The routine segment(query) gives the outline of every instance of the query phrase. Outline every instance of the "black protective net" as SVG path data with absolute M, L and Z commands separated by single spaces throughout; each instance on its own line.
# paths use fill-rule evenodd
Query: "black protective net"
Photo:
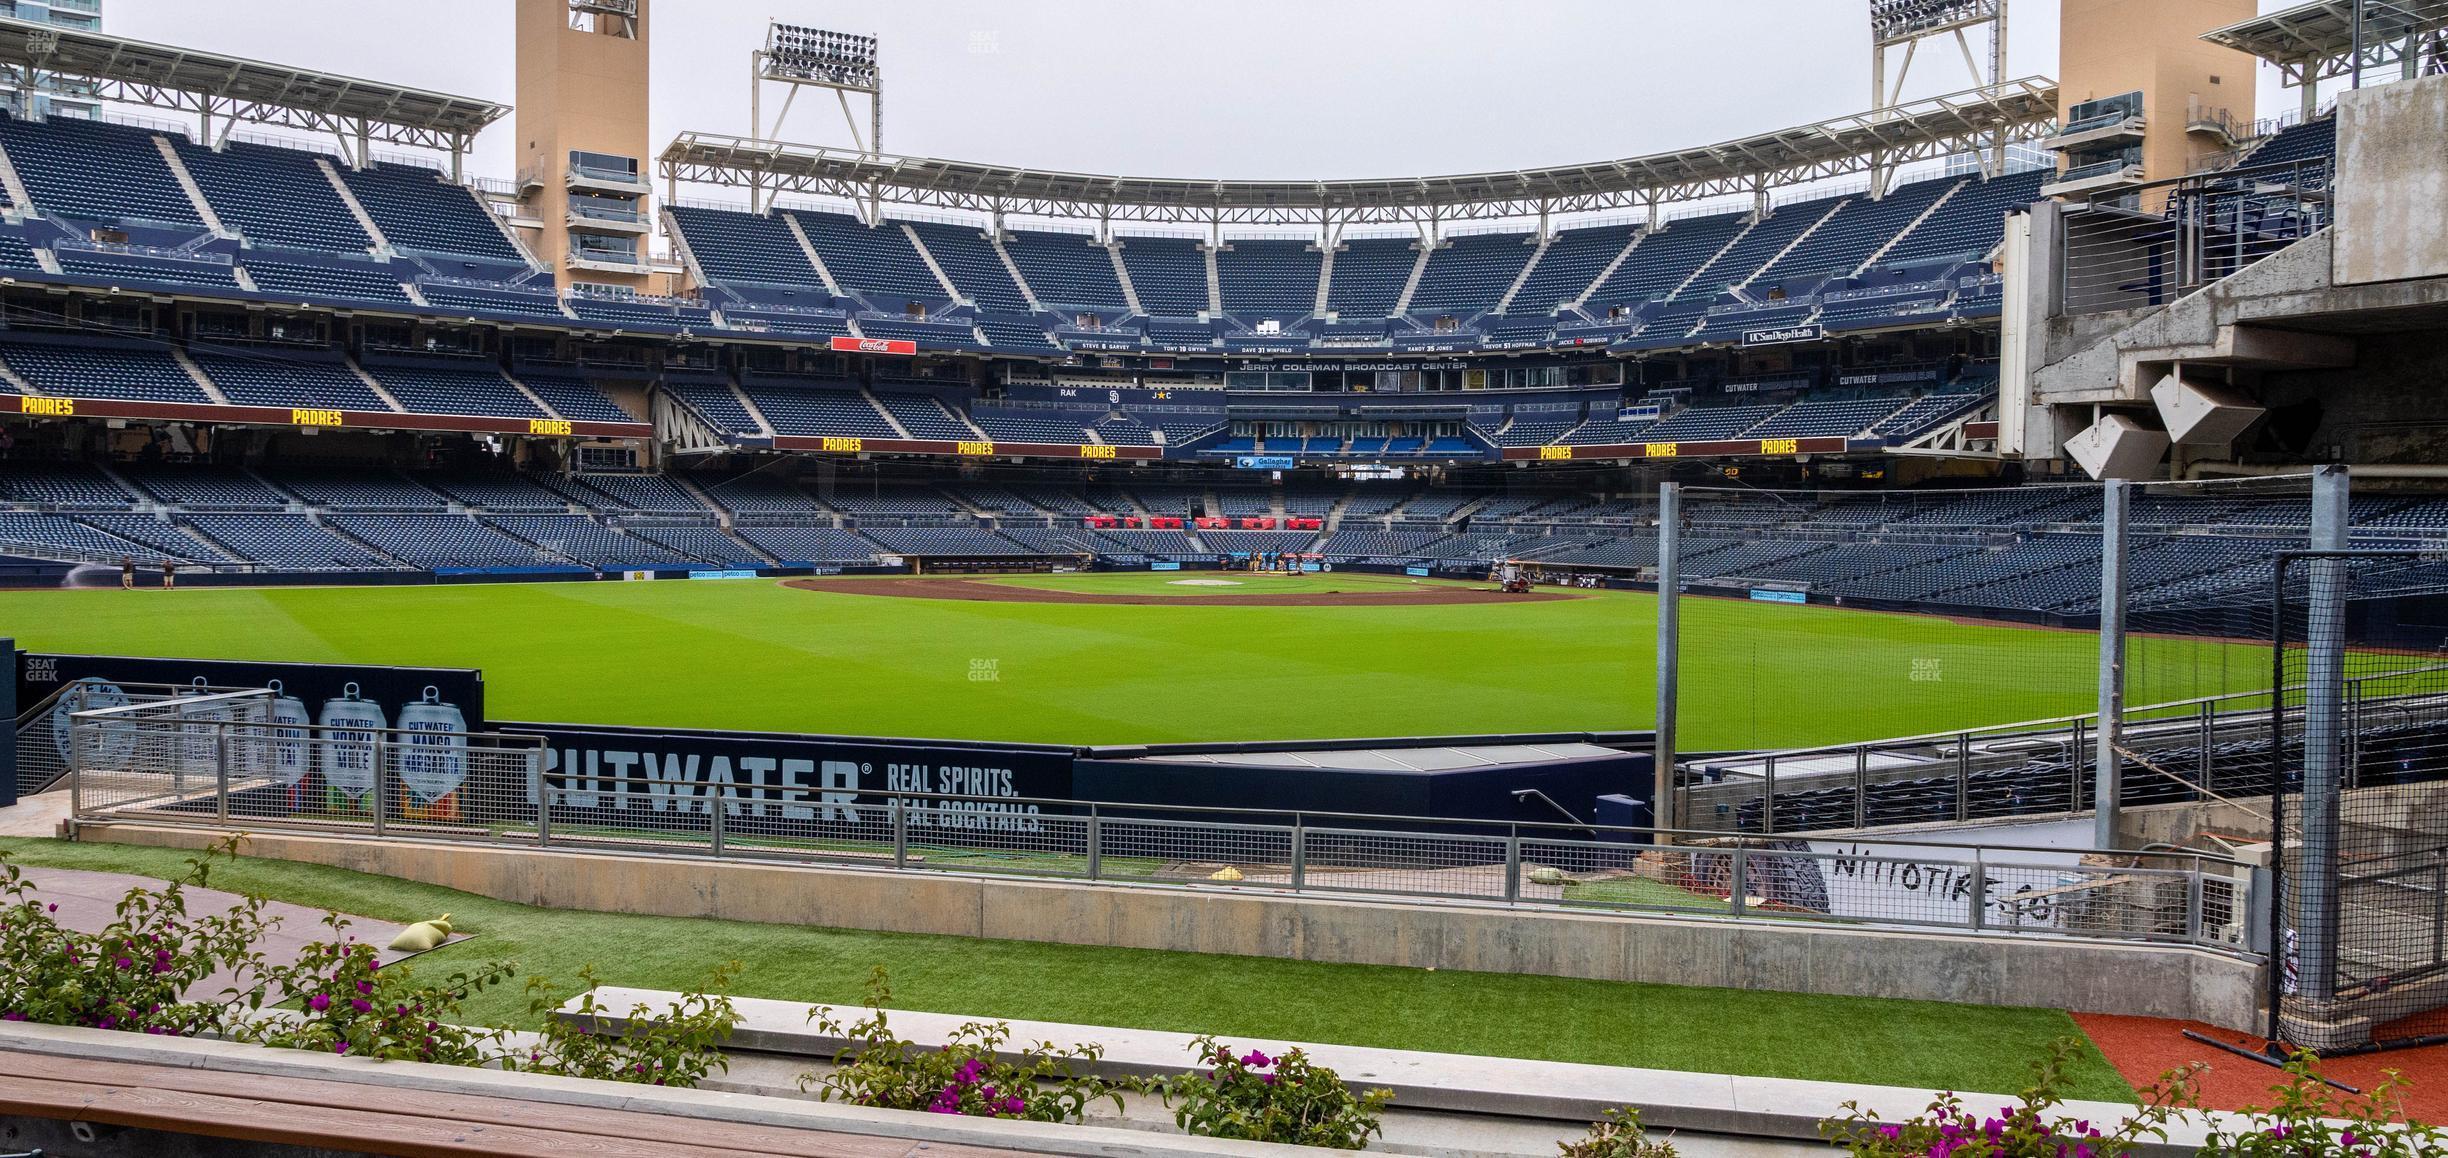
M 2281 879 L 2275 919 L 2286 961 L 2280 980 L 2281 1036 L 2291 1043 L 2332 1052 L 2448 1035 L 2448 654 L 2448 554 L 2427 550 L 2365 520 L 2357 523 L 2351 551 L 2284 557 L 2271 590 L 2280 630 L 2272 643 L 2278 702 L 2265 718 L 2262 748 L 2280 750 L 2280 794 L 2273 800 Z

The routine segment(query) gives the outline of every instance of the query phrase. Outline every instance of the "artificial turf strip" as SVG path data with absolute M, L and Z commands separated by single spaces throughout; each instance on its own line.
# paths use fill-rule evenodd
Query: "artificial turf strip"
M 569 982 L 590 963 L 608 984 L 677 990 L 699 986 L 712 967 L 732 959 L 746 966 L 732 989 L 737 995 L 816 1003 L 856 1003 L 873 966 L 889 969 L 896 1007 L 935 1012 L 1221 1035 L 1250 1045 L 1300 1041 L 1705 1072 L 1992 1092 L 2023 1088 L 2030 1064 L 2054 1038 L 2082 1036 L 2069 1015 L 2056 1011 L 1422 970 L 539 909 L 401 880 L 291 862 L 241 858 L 216 861 L 213 886 L 402 924 L 450 911 L 456 927 L 479 936 L 416 959 L 415 969 L 434 972 L 489 959 L 515 959 L 524 973 Z M 170 878 L 184 874 L 191 852 L 8 838 L 0 846 L 19 863 Z M 2085 1039 L 2072 1071 L 2072 1097 L 2130 1102 L 2133 1090 Z M 528 1021 L 519 987 L 509 985 L 473 1002 L 474 1018 L 513 1025 Z
M 1643 729 L 1654 714 L 1654 596 L 1619 593 L 1552 602 L 1431 607 L 1230 607 L 1163 572 L 1028 578 L 1068 589 L 1185 595 L 1162 606 L 1005 604 L 825 593 L 785 588 L 773 581 L 477 584 L 426 587 L 0 591 L 0 630 L 33 651 L 482 668 L 493 719 L 1090 744 Z M 1684 601 L 1680 733 L 1686 751 L 1795 746 L 1921 734 L 2086 712 L 2096 705 L 2097 644 L 2089 634 L 1835 608 L 1696 598 Z M 2127 702 L 2144 704 L 2267 686 L 2268 653 L 2256 645 L 2135 637 L 2130 646 Z M 1282 581 L 1307 586 L 1407 585 L 1404 579 L 1339 574 Z

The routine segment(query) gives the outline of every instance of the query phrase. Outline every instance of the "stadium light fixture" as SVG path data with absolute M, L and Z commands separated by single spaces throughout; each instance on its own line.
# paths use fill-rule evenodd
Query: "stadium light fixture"
M 799 92 L 807 87 L 834 90 L 854 144 L 864 156 L 881 157 L 881 74 L 877 37 L 772 21 L 763 46 L 752 52 L 751 137 L 776 141 Z M 770 127 L 763 122 L 762 111 L 764 87 L 770 82 L 790 86 L 781 109 Z M 867 97 L 869 112 L 867 132 L 862 136 L 848 97 L 853 93 Z M 759 191 L 750 188 L 751 207 L 755 209 Z
M 1947 36 L 1954 40 L 1976 87 L 1992 91 L 2003 84 L 2006 76 L 2008 36 L 2008 0 L 1870 0 L 1873 110 L 1880 113 L 1898 107 L 1917 51 L 1923 41 Z M 1983 152 L 1985 173 L 1993 177 L 2004 172 L 2008 140 L 2001 132 Z M 1968 32 L 1983 26 L 1990 27 L 1989 53 L 1985 64 L 1974 51 Z M 1904 52 L 1891 84 L 1888 77 L 1890 52 L 1900 47 Z M 1890 171 L 1873 173 L 1873 191 L 1883 193 Z
M 1883 45 L 1905 44 L 1928 37 L 1991 23 L 2004 15 L 2005 0 L 1871 0 L 1871 19 L 1874 42 Z

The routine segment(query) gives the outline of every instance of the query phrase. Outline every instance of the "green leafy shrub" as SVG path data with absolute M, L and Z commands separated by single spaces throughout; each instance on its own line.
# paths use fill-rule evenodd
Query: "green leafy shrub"
M 1640 1121 L 1640 1111 L 1632 1106 L 1606 1110 L 1603 1120 L 1592 1123 L 1589 1133 L 1582 1138 L 1558 1143 L 1562 1158 L 1680 1158 L 1671 1143 L 1648 1140 Z
M 516 972 L 513 963 L 493 962 L 452 974 L 440 985 L 420 985 L 415 969 L 405 961 L 378 968 L 376 949 L 347 933 L 348 921 L 335 914 L 325 918 L 331 939 L 308 944 L 294 963 L 267 969 L 266 984 L 277 1004 L 295 1004 L 296 1016 L 257 1019 L 233 1026 L 232 1038 L 270 1046 L 321 1051 L 348 1056 L 472 1066 L 488 1065 L 502 1056 L 505 1030 L 464 1026 L 459 1020 L 467 998 L 506 981 Z
M 970 1022 L 959 1027 L 941 1048 L 920 1047 L 899 1038 L 888 1025 L 889 977 L 880 966 L 871 976 L 866 995 L 869 1010 L 865 1017 L 845 1024 L 828 1009 L 812 1010 L 808 1018 L 823 1032 L 848 1039 L 829 1074 L 802 1076 L 799 1086 L 822 1099 L 887 1109 L 1044 1122 L 1079 1122 L 1093 1103 L 1107 1099 L 1120 1111 L 1123 1092 L 1137 1088 L 1135 1082 L 1099 1078 L 1085 1071 L 1102 1057 L 1102 1048 L 1084 1044 L 1061 1050 L 1049 1041 L 1019 1049 L 1016 1063 L 1004 1057 L 1011 1033 L 1007 1024 Z
M 2146 1140 L 2165 1140 L 2165 1124 L 2177 1108 L 2190 1102 L 2189 1074 L 2156 1086 L 2141 1109 L 2111 1131 L 2103 1131 L 2094 1123 L 2054 1113 L 2065 1100 L 2065 1068 L 2080 1044 L 2075 1039 L 2059 1039 L 2044 1058 L 2034 1064 L 2034 1083 L 2019 1095 L 2016 1104 L 2000 1107 L 1994 1114 L 1976 1114 L 1954 1093 L 1942 1093 L 1919 1115 L 1899 1122 L 1887 1123 L 1854 1102 L 1844 1103 L 1844 1115 L 1821 1124 L 1824 1137 L 1854 1155 L 1869 1158 L 2112 1158 L 2134 1154 Z
M 2448 1131 L 2406 1118 L 2400 1093 L 2407 1086 L 2393 1069 L 2380 1085 L 2362 1097 L 2344 1095 L 2314 1076 L 2315 1055 L 2298 1051 L 2286 1066 L 2287 1080 L 2271 1089 L 2278 1099 L 2274 1107 L 2245 1111 L 2231 1132 L 2226 1122 L 2215 1129 L 2199 1154 L 2270 1158 L 2435 1158 L 2448 1154 Z
M 582 988 L 569 1018 L 555 1015 L 567 1002 L 558 988 L 544 978 L 528 979 L 529 1011 L 542 1017 L 543 1030 L 525 1055 L 508 1058 L 511 1068 L 569 1076 L 689 1088 L 729 1065 L 720 1048 L 737 1026 L 739 1015 L 725 991 L 736 978 L 741 966 L 733 961 L 713 972 L 704 990 L 684 994 L 679 1001 L 659 1011 L 639 1002 L 626 1011 L 626 1031 L 620 1034 L 604 1033 L 593 1022 L 597 1017 L 620 1016 L 596 999 L 600 981 L 591 965 L 581 971 Z
M 227 913 L 198 917 L 188 913 L 186 888 L 207 885 L 211 853 L 190 862 L 188 877 L 156 889 L 131 889 L 117 904 L 113 921 L 99 932 L 85 933 L 60 924 L 56 904 L 41 901 L 19 867 L 0 856 L 0 1019 L 185 1037 L 227 1029 L 233 1016 L 259 1003 L 253 994 L 232 987 L 219 1001 L 186 998 L 186 991 L 219 972 L 230 974 L 242 984 L 261 977 L 265 964 L 255 945 L 277 919 L 267 916 L 262 898 L 247 898 Z M 214 851 L 232 850 L 234 841 Z
M 547 1016 L 533 1046 L 511 1047 L 507 1029 L 463 1024 L 467 999 L 516 975 L 515 963 L 494 961 L 452 973 L 441 984 L 426 984 L 408 962 L 378 967 L 377 950 L 348 932 L 350 922 L 336 913 L 325 917 L 329 937 L 306 945 L 293 962 L 270 963 L 258 946 L 275 923 L 261 897 L 245 897 L 227 913 L 199 918 L 188 913 L 187 889 L 207 887 L 213 857 L 235 856 L 242 837 L 231 837 L 192 862 L 182 881 L 128 889 L 108 927 L 91 934 L 66 927 L 4 852 L 0 852 L 0 1019 L 177 1036 L 215 1034 L 234 1041 L 358 1057 L 506 1068 L 602 1079 L 691 1087 L 727 1063 L 719 1050 L 738 1020 L 729 998 L 696 991 L 658 1012 L 641 1005 L 628 1012 L 633 1031 L 625 1035 L 595 1034 L 589 1025 Z M 562 1002 L 549 982 L 530 979 L 530 1011 L 548 1014 Z M 598 978 L 589 969 L 576 1012 L 590 1018 L 608 1013 L 594 998 Z M 236 981 L 213 998 L 187 999 L 184 992 L 218 973 Z M 736 972 L 717 971 L 710 988 L 724 989 Z
M 1390 1090 L 1374 1089 L 1356 1094 L 1330 1069 L 1313 1065 L 1302 1050 L 1292 1049 L 1277 1059 L 1255 1050 L 1239 1055 L 1210 1036 L 1197 1038 L 1199 1053 L 1213 1068 L 1189 1072 L 1161 1082 L 1157 1088 L 1182 1131 L 1197 1136 L 1356 1150 L 1365 1147 L 1372 1136 L 1381 1136 L 1381 1109 L 1393 1097 Z

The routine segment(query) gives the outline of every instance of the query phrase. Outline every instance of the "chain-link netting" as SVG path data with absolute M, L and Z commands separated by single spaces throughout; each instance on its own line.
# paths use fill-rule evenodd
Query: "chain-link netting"
M 2282 688 L 2263 745 L 2281 751 L 2282 790 L 2274 801 L 2281 883 L 2275 926 L 2283 931 L 2282 1034 L 2289 1042 L 2327 1051 L 2362 1048 L 2448 1033 L 2448 655 L 2448 544 L 2389 516 L 2407 510 L 2365 495 L 2357 500 L 2347 548 L 2283 559 L 2270 597 L 2279 619 L 2274 670 Z
M 1684 751 L 1775 748 L 1945 732 L 2095 712 L 2101 675 L 2097 652 L 2107 487 L 2077 484 L 1965 490 L 1814 492 L 1693 488 L 1684 493 L 1679 550 L 1683 601 L 1680 739 Z M 2125 702 L 2135 707 L 2178 703 L 2265 688 L 2267 615 L 2253 610 L 2273 553 L 2308 542 L 2309 483 L 2298 477 L 2132 487 L 2123 524 L 2129 642 Z

